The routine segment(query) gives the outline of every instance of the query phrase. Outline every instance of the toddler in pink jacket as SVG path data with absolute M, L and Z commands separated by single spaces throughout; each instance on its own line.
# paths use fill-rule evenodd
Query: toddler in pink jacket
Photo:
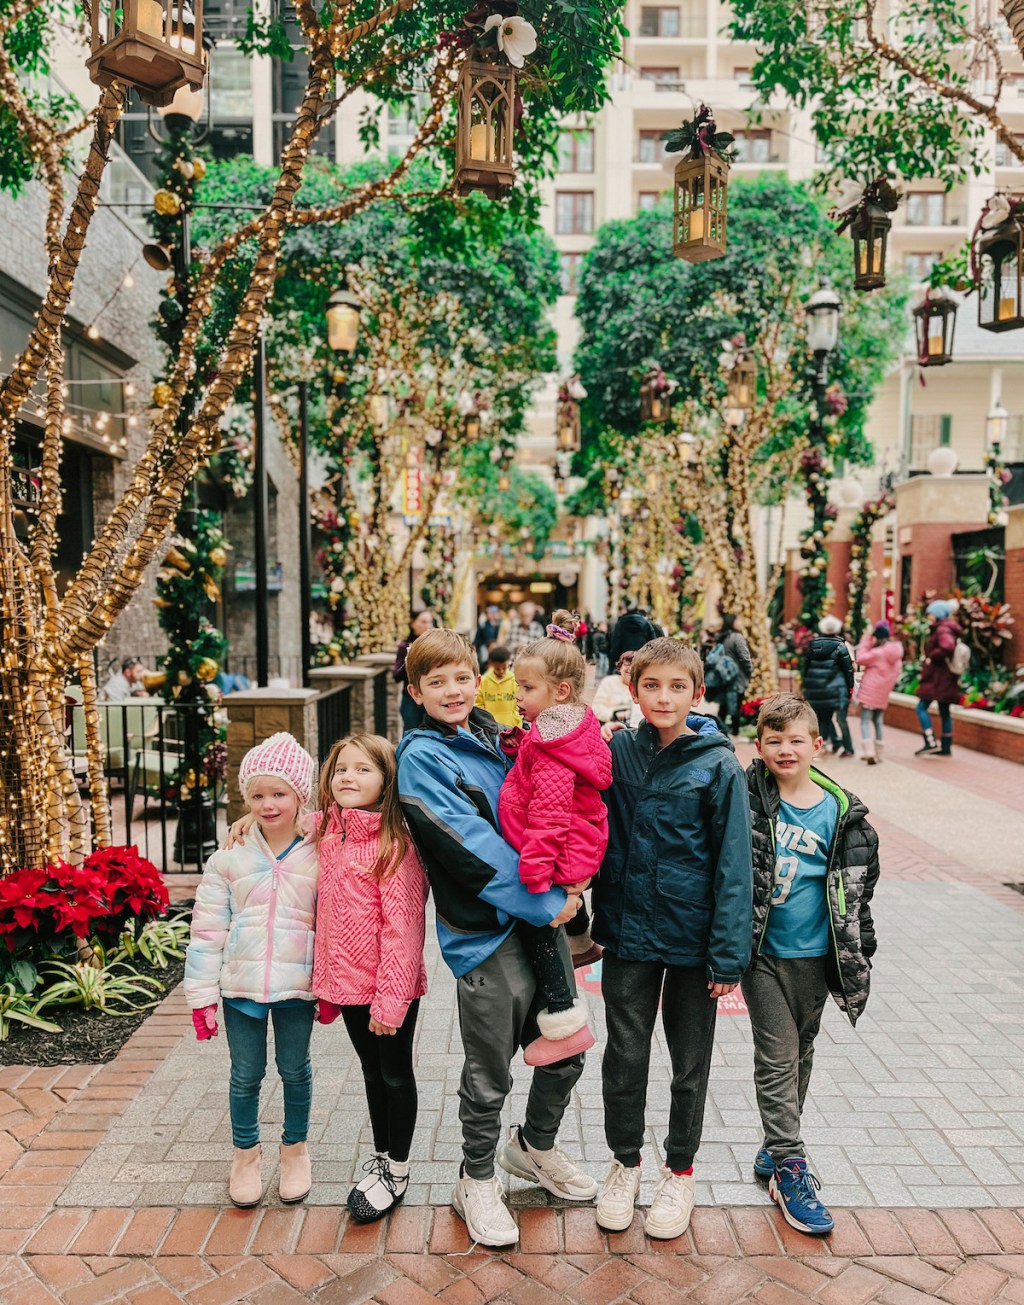
M 320 873 L 311 988 L 320 1001 L 320 1021 L 328 1024 L 340 1014 L 362 1067 L 376 1153 L 363 1167 L 367 1175 L 348 1193 L 348 1211 L 360 1222 L 374 1222 L 403 1200 L 409 1184 L 409 1154 L 417 1116 L 417 1091 L 413 1065 L 413 1044 L 419 1001 L 427 989 L 423 954 L 427 882 L 423 866 L 405 827 L 398 802 L 396 758 L 390 741 L 375 735 L 359 734 L 335 743 L 321 772 L 318 830 Z

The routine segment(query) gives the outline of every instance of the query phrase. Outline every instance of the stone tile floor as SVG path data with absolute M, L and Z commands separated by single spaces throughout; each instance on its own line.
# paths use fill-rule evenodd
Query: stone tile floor
M 180 995 L 174 993 L 109 1066 L 48 1069 L 0 1068 L 0 1305 L 60 1301 L 71 1305 L 318 1301 L 407 1305 L 434 1298 L 462 1305 L 681 1301 L 911 1305 L 915 1302 L 1024 1302 L 1024 1106 L 1021 1095 L 1024 898 L 1001 885 L 1024 876 L 1024 823 L 1018 767 L 973 753 L 946 764 L 913 759 L 910 736 L 894 736 L 886 767 L 835 764 L 834 772 L 868 799 L 883 833 L 884 882 L 877 899 L 881 947 L 869 1011 L 855 1032 L 832 1010 L 824 1026 L 807 1115 L 807 1138 L 838 1217 L 836 1233 L 824 1244 L 791 1233 L 748 1174 L 758 1127 L 750 1087 L 749 1035 L 742 1012 L 721 1015 L 705 1145 L 698 1159 L 701 1201 L 689 1235 L 675 1243 L 649 1243 L 639 1227 L 606 1238 L 588 1209 L 553 1210 L 523 1184 L 512 1184 L 522 1236 L 514 1253 L 470 1253 L 463 1225 L 445 1208 L 459 1150 L 454 1085 L 458 1038 L 450 1023 L 450 982 L 434 958 L 434 986 L 424 1008 L 418 1051 L 424 1105 L 411 1201 L 385 1227 L 349 1227 L 337 1206 L 365 1142 L 360 1082 L 336 1029 L 317 1029 L 317 1186 L 306 1209 L 280 1207 L 267 1163 L 268 1197 L 255 1212 L 224 1210 L 226 1049 L 195 1044 Z M 607 1160 L 601 1132 L 599 1075 L 591 1062 L 566 1122 L 565 1143 L 599 1173 Z M 650 1100 L 649 1184 L 665 1112 L 665 1082 L 655 1071 Z M 280 1116 L 279 1097 L 269 1095 L 264 1113 L 269 1141 Z M 523 1098 L 517 1086 L 507 1116 L 518 1118 Z

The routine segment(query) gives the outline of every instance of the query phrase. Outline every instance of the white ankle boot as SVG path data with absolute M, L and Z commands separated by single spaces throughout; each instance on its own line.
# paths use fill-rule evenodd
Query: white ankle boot
M 280 1164 L 279 1187 L 280 1200 L 285 1203 L 296 1203 L 305 1199 L 311 1188 L 311 1161 L 306 1142 L 288 1145 L 280 1144 Z
M 261 1147 L 257 1144 L 254 1148 L 242 1149 L 235 1146 L 229 1180 L 229 1195 L 232 1203 L 241 1208 L 251 1208 L 260 1202 L 262 1194 L 261 1159 Z

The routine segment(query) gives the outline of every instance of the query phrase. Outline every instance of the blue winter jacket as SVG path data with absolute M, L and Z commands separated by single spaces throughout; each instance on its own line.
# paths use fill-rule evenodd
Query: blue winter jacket
M 603 795 L 609 811 L 609 844 L 593 893 L 593 937 L 623 961 L 655 961 L 680 967 L 705 967 L 710 982 L 738 983 L 750 960 L 753 880 L 749 801 L 746 778 L 730 742 L 711 717 L 691 716 L 687 725 L 697 733 L 681 736 L 662 749 L 656 732 L 645 720 L 637 730 L 620 730 L 612 737 L 613 783 Z
M 401 806 L 430 880 L 436 911 L 437 931 L 443 957 L 456 978 L 466 974 L 493 953 L 521 920 L 536 925 L 547 925 L 563 910 L 567 894 L 559 887 L 543 893 L 530 893 L 519 879 L 517 853 L 500 835 L 498 818 L 498 794 L 510 764 L 497 747 L 498 726 L 489 713 L 475 708 L 470 717 L 471 728 L 452 730 L 424 716 L 422 725 L 404 734 L 398 749 L 398 781 Z M 484 742 L 472 730 L 484 734 Z

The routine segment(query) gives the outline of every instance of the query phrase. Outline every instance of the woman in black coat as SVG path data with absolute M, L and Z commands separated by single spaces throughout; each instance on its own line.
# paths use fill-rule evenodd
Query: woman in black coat
M 811 640 L 804 653 L 803 676 L 803 693 L 817 716 L 822 736 L 833 752 L 849 758 L 854 755 L 847 718 L 854 679 L 854 668 L 850 653 L 842 634 L 842 621 L 830 615 L 822 618 L 818 626 L 819 634 Z M 832 717 L 839 723 L 837 729 Z
M 409 648 L 416 638 L 434 627 L 434 616 L 429 610 L 421 610 L 412 616 L 408 639 L 399 644 L 396 653 L 396 659 L 392 672 L 394 680 L 401 686 L 400 714 L 403 726 L 403 733 L 417 726 L 422 718 L 422 709 L 411 697 L 408 692 L 408 679 L 405 664 Z

